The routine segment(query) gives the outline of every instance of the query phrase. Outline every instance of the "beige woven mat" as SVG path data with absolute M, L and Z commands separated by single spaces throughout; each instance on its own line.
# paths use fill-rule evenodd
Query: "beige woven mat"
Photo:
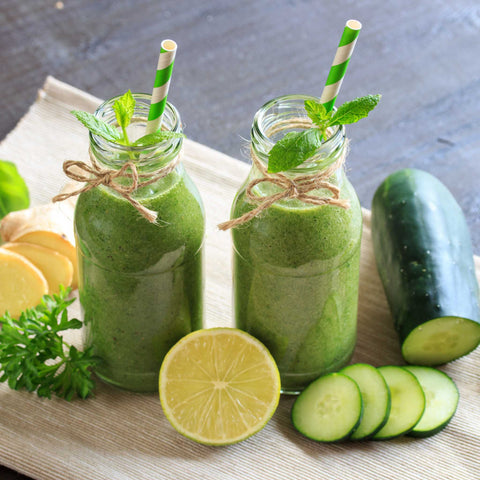
M 131 394 L 99 383 L 95 399 L 69 403 L 59 400 L 44 400 L 25 392 L 12 391 L 0 384 L 0 463 L 38 479 L 72 480 L 223 479 L 326 479 L 330 480 L 427 479 L 478 480 L 480 476 L 480 350 L 444 368 L 453 378 L 459 387 L 461 399 L 457 413 L 450 425 L 437 436 L 423 440 L 404 438 L 383 442 L 320 444 L 304 438 L 293 429 L 289 417 L 293 398 L 282 398 L 278 410 L 264 430 L 241 444 L 222 448 L 207 447 L 193 443 L 175 432 L 165 418 L 156 395 Z M 49 77 L 30 110 L 0 146 L 0 157 L 14 161 L 29 184 L 33 204 L 46 202 L 57 193 L 65 181 L 61 168 L 63 159 L 85 159 L 87 148 L 87 132 L 68 112 L 73 108 L 93 111 L 100 100 Z M 217 231 L 216 224 L 228 218 L 229 206 L 236 190 L 248 171 L 247 165 L 192 141 L 186 141 L 185 165 L 201 191 L 207 211 L 206 308 L 207 326 L 231 325 L 230 234 Z M 369 212 L 364 211 L 365 222 L 362 253 L 358 340 L 354 360 L 378 365 L 402 363 L 398 343 L 375 268 L 370 241 Z M 480 259 L 476 258 L 477 273 L 480 278 Z

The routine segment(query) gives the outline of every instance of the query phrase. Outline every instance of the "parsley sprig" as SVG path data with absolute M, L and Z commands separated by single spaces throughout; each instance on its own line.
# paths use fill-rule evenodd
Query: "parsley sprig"
M 108 141 L 122 145 L 129 146 L 139 146 L 144 147 L 153 145 L 167 140 L 173 138 L 181 138 L 185 137 L 184 133 L 159 130 L 151 134 L 145 135 L 132 143 L 128 137 L 127 128 L 130 124 L 134 114 L 134 110 L 136 102 L 130 90 L 129 90 L 114 102 L 113 108 L 118 125 L 120 130 L 108 123 L 103 121 L 91 114 L 87 112 L 75 110 L 71 112 L 80 122 L 94 134 L 99 136 Z
M 321 146 L 326 137 L 328 129 L 334 126 L 354 123 L 368 115 L 370 111 L 374 109 L 380 100 L 381 95 L 368 95 L 343 104 L 335 111 L 327 111 L 324 105 L 318 101 L 310 100 L 305 101 L 305 110 L 314 124 L 311 128 L 298 132 L 289 132 L 273 146 L 269 153 L 268 173 L 276 173 L 288 170 L 300 165 L 313 156 Z
M 45 295 L 38 307 L 23 311 L 18 319 L 12 318 L 7 312 L 0 320 L 2 326 L 0 332 L 0 382 L 7 381 L 9 387 L 16 390 L 25 389 L 31 392 L 36 392 L 39 397 L 51 398 L 52 394 L 70 401 L 75 397 L 86 398 L 92 395 L 95 384 L 91 376 L 97 361 L 90 348 L 80 352 L 75 346 L 66 343 L 59 332 L 81 328 L 82 322 L 77 319 L 68 319 L 67 307 L 76 299 L 67 299 L 71 289 L 61 288 L 59 295 Z

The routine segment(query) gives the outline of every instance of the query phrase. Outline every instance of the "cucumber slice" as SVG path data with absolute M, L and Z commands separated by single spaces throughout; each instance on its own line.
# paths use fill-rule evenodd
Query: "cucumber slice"
M 443 364 L 448 362 L 452 359 L 458 358 L 470 352 L 476 348 L 480 341 L 480 328 L 479 324 L 471 320 L 459 317 L 449 316 L 430 320 L 417 327 L 409 333 L 402 346 L 402 355 L 407 362 L 416 365 L 423 365 L 430 366 Z
M 391 403 L 389 390 L 385 380 L 380 372 L 374 366 L 359 363 L 359 364 L 350 365 L 342 369 L 340 373 L 348 376 L 354 380 L 360 388 L 363 404 L 363 415 L 359 426 L 352 434 L 350 438 L 354 440 L 366 439 L 372 436 L 384 426 L 389 416 Z
M 383 440 L 396 437 L 407 433 L 413 429 L 420 419 L 425 409 L 425 396 L 420 384 L 414 375 L 403 367 L 395 366 L 382 366 L 377 369 L 383 376 L 389 388 L 391 396 L 391 407 L 390 414 L 385 425 L 372 438 L 378 440 Z
M 426 401 L 425 410 L 420 420 L 409 434 L 415 437 L 426 437 L 431 436 L 439 432 L 448 424 L 455 414 L 459 399 L 459 392 L 453 380 L 445 373 L 431 367 L 415 366 L 407 366 L 406 369 L 415 375 L 425 393 Z
M 345 375 L 338 373 L 332 373 L 321 377 L 310 384 L 297 398 L 292 408 L 292 423 L 298 431 L 307 437 L 320 442 L 334 442 L 348 438 L 359 425 L 362 415 L 363 408 L 360 390 L 355 381 Z

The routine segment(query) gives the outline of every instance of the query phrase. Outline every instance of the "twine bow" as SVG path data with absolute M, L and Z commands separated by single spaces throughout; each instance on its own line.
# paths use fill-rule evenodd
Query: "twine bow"
M 103 185 L 115 191 L 123 197 L 146 219 L 151 223 L 156 223 L 157 219 L 157 213 L 147 208 L 132 196 L 137 189 L 147 186 L 157 181 L 172 172 L 180 161 L 180 154 L 165 166 L 151 173 L 138 173 L 136 165 L 132 162 L 126 162 L 119 170 L 103 168 L 99 165 L 90 149 L 89 153 L 91 165 L 82 161 L 66 160 L 63 165 L 63 170 L 67 177 L 71 179 L 85 184 L 83 187 L 71 192 L 57 195 L 51 200 L 54 202 L 62 201 L 97 187 Z M 127 178 L 132 179 L 130 183 L 126 185 L 116 181 L 122 178 Z M 142 181 L 138 181 L 144 177 L 148 180 Z
M 297 199 L 305 203 L 315 205 L 332 205 L 347 209 L 351 206 L 348 200 L 340 198 L 340 188 L 328 181 L 335 171 L 343 166 L 348 149 L 346 145 L 342 153 L 336 161 L 326 169 L 316 173 L 297 176 L 295 178 L 291 178 L 282 173 L 267 173 L 267 167 L 259 159 L 251 148 L 252 163 L 260 171 L 261 177 L 251 180 L 246 189 L 246 197 L 253 203 L 259 204 L 255 208 L 237 218 L 222 223 L 217 226 L 221 230 L 226 230 L 237 226 L 247 222 L 257 216 L 276 202 L 285 199 Z M 257 185 L 266 182 L 270 183 L 279 187 L 280 191 L 273 194 L 260 196 L 254 193 L 253 189 Z M 325 189 L 331 192 L 331 196 L 320 197 L 315 195 L 309 195 L 309 193 L 318 189 Z

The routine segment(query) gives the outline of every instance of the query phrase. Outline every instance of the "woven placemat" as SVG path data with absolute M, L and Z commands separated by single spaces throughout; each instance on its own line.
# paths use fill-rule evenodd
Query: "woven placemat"
M 332 444 L 322 444 L 306 439 L 296 432 L 290 422 L 291 397 L 282 398 L 278 409 L 271 421 L 260 433 L 240 444 L 222 448 L 208 447 L 193 443 L 176 433 L 165 418 L 156 395 L 144 395 L 124 392 L 99 382 L 96 398 L 84 401 L 45 400 L 25 392 L 12 391 L 0 384 L 0 463 L 39 480 L 208 479 L 326 479 L 330 480 L 425 479 L 479 480 L 480 476 L 480 349 L 468 356 L 442 368 L 456 381 L 462 397 L 456 416 L 442 433 L 427 439 L 399 438 L 391 441 Z M 87 132 L 68 112 L 73 109 L 94 110 L 100 100 L 49 76 L 28 112 L 0 146 L 0 157 L 15 162 L 29 185 L 33 205 L 48 202 L 61 188 L 66 181 L 60 166 L 65 159 L 86 159 L 88 144 Z M 247 175 L 248 165 L 187 139 L 184 162 L 204 198 L 207 215 L 206 260 L 206 321 L 208 326 L 231 326 L 231 243 L 229 234 L 217 230 L 216 224 L 228 218 L 230 204 L 239 185 Z M 402 364 L 399 345 L 375 267 L 370 238 L 370 214 L 365 209 L 361 264 L 361 281 L 358 323 L 358 342 L 353 361 L 367 362 L 375 365 Z M 476 258 L 476 272 L 480 278 L 480 259 Z M 76 305 L 72 313 L 79 313 Z

